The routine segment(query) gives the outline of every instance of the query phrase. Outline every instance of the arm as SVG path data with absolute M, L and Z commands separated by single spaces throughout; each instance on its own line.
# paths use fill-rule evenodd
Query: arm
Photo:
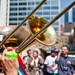
M 56 61 L 59 61 L 61 53 L 60 51 L 57 56 Z
M 57 64 L 54 69 L 51 70 L 56 71 L 58 68 Z
M 48 68 L 53 68 L 54 66 L 47 65 Z
M 54 66 L 50 66 L 49 63 L 49 59 L 48 58 L 50 57 L 47 57 L 44 63 L 46 66 L 46 67 L 51 68 L 55 67 Z

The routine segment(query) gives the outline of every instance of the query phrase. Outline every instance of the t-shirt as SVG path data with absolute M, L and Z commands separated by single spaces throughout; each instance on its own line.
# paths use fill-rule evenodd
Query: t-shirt
M 47 72 L 50 73 L 55 73 L 51 70 L 55 68 L 56 68 L 55 59 L 56 61 L 56 57 L 57 56 L 53 57 L 49 55 L 50 56 L 47 56 L 45 61 L 44 64 L 49 65 L 54 67 L 52 68 L 47 68 Z M 57 73 L 57 71 L 54 72 Z
M 75 72 L 72 65 L 71 65 L 73 62 L 72 57 L 67 57 L 69 56 L 65 57 L 61 56 L 60 57 L 59 61 L 56 61 L 56 62 L 58 65 L 58 75 L 73 75 L 74 72 L 75 74 Z

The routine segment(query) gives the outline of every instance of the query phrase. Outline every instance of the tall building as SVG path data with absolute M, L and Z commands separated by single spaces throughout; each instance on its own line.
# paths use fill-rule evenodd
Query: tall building
M 64 22 L 65 24 L 69 22 L 75 22 L 75 7 L 71 8 L 67 13 L 66 11 L 64 18 Z
M 42 0 L 7 0 L 7 17 L 6 18 L 7 20 L 6 23 L 7 21 L 6 25 L 19 25 L 26 16 L 39 4 Z M 39 15 L 45 18 L 49 21 L 53 19 L 58 13 L 59 15 L 60 9 L 60 0 L 48 0 L 34 13 L 37 15 Z M 60 21 L 58 19 L 56 22 L 52 24 L 56 31 L 57 35 L 59 35 L 60 31 L 59 33 L 60 30 L 59 25 L 60 25 Z M 29 24 L 25 23 L 24 26 L 28 25 Z

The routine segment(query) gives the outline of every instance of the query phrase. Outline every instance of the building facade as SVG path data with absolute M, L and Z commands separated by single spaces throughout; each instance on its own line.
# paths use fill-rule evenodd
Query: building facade
M 64 24 L 68 23 L 69 22 L 75 22 L 75 7 L 71 8 L 68 12 L 65 13 L 64 20 Z
M 22 21 L 25 17 L 26 19 L 26 17 L 39 3 L 43 0 L 5 0 L 7 1 L 6 6 L 6 13 L 5 11 L 6 15 L 6 23 L 5 21 L 6 25 L 19 25 Z M 58 13 L 59 15 L 60 9 L 60 0 L 48 0 L 33 14 L 38 15 L 39 15 L 45 18 L 49 21 L 53 19 Z M 59 24 L 60 26 L 60 20 L 58 20 L 52 24 L 56 31 L 57 35 L 58 35 L 60 34 L 59 30 L 60 32 Z M 27 22 L 23 25 L 26 26 L 28 25 Z
M 5 0 L 0 0 L 0 26 L 6 26 L 6 12 L 7 6 L 6 8 L 7 1 Z

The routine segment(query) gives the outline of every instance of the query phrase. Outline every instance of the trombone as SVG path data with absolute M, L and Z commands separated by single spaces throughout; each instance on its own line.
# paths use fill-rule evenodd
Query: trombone
M 28 45 L 32 43 L 37 36 L 42 33 L 53 23 L 58 19 L 65 13 L 72 7 L 75 5 L 75 1 L 73 2 L 66 8 L 61 12 L 53 19 L 49 22 L 36 33 L 31 37 L 33 38 L 28 39 L 30 40 L 25 41 L 25 43 L 20 46 L 20 49 L 17 49 L 16 52 L 19 53 L 23 51 Z M 7 39 L 5 40 L 1 43 L 1 47 L 2 46 Z M 19 28 L 16 28 L 17 29 L 11 32 L 13 33 Z M 11 35 L 7 37 L 9 38 L 12 34 L 8 34 Z M 30 17 L 29 15 L 28 19 Z

